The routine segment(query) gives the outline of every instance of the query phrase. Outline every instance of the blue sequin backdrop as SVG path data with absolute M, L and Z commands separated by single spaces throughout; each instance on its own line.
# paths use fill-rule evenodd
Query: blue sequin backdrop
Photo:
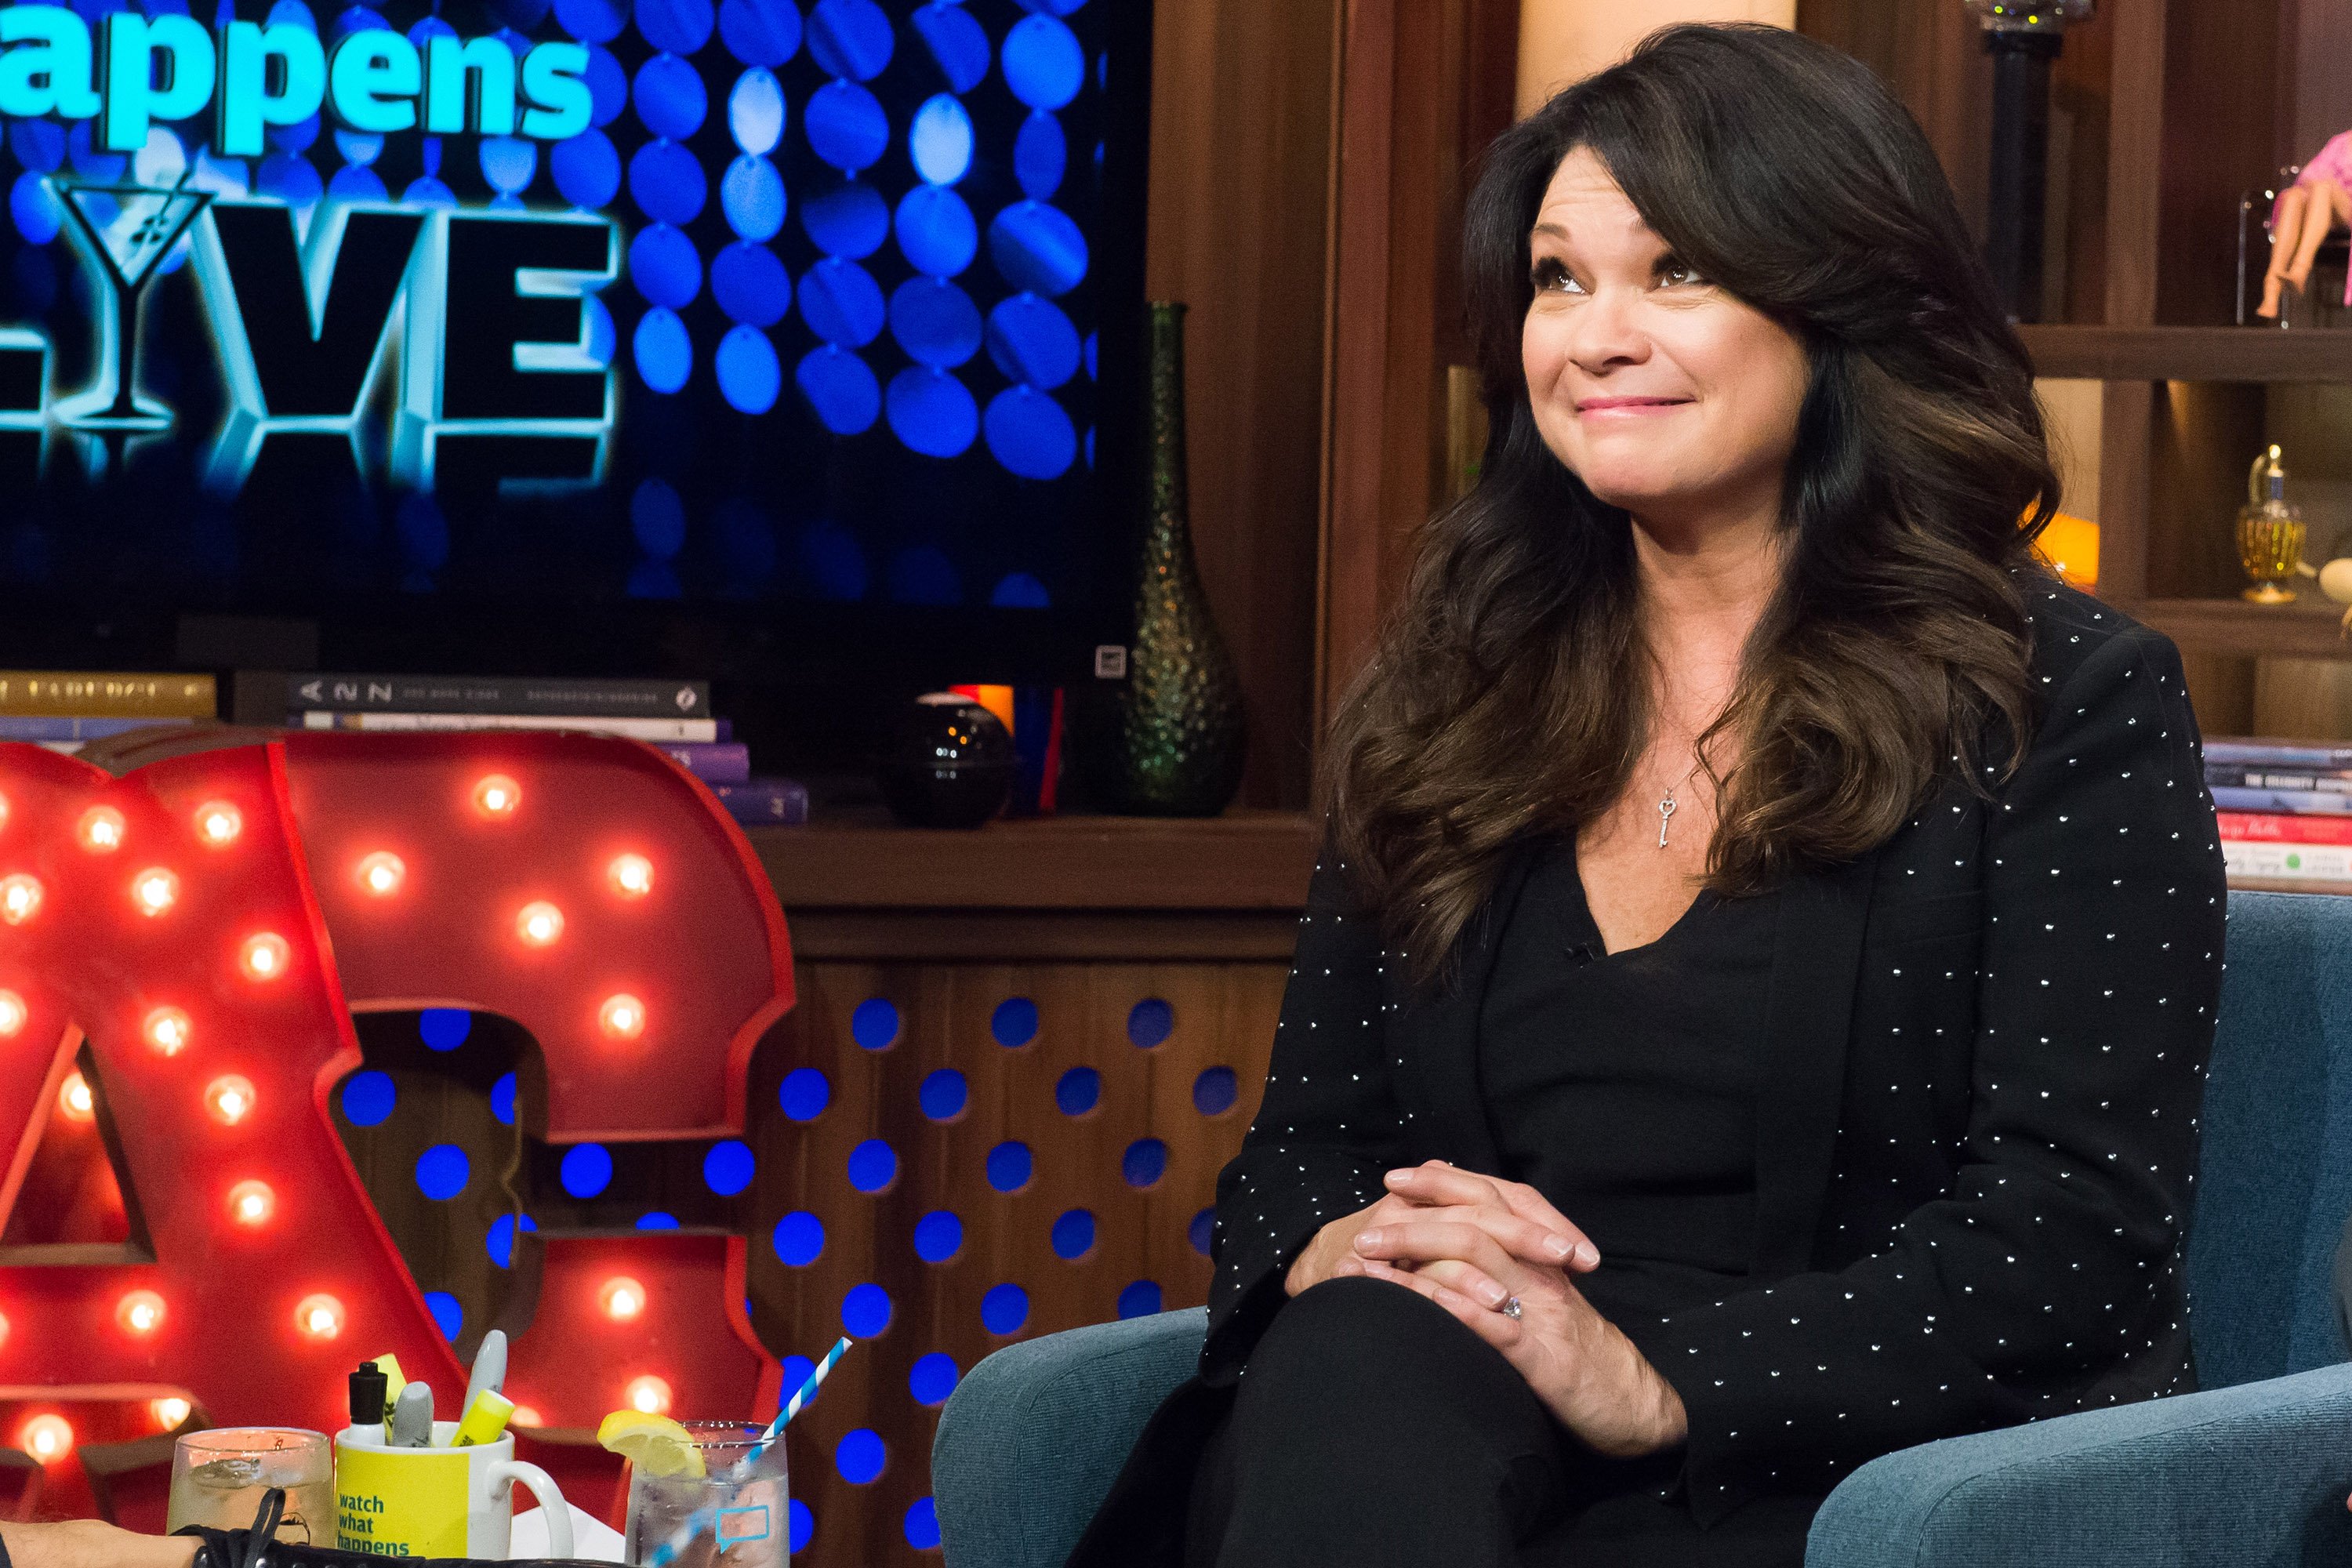
M 8 220 L 0 241 L 0 325 L 47 335 L 48 416 L 0 416 L 0 482 L 17 501 L 0 521 L 0 601 L 332 616 L 364 606 L 511 616 L 551 606 L 662 605 L 725 616 L 843 605 L 946 614 L 1118 605 L 1129 538 L 1094 469 L 1105 402 L 1100 331 L 1128 326 L 1140 271 L 1140 199 L 1121 200 L 1113 0 L 406 0 L 337 10 L 327 1 L 71 0 L 90 24 L 121 9 L 302 24 L 329 44 L 358 29 L 499 37 L 518 51 L 556 38 L 588 46 L 592 125 L 561 142 L 494 135 L 359 134 L 319 119 L 270 130 L 260 158 L 216 156 L 208 113 L 156 125 L 144 150 L 127 158 L 94 149 L 89 122 L 16 119 L 5 127 Z M 602 215 L 614 225 L 614 278 L 582 301 L 583 344 L 613 373 L 610 433 L 445 442 L 430 477 L 401 470 L 392 437 L 402 390 L 396 315 L 365 413 L 347 432 L 272 430 L 235 486 L 206 485 L 229 401 L 215 332 L 184 239 L 147 291 L 139 339 L 137 390 L 172 413 L 167 429 L 126 434 L 71 429 L 54 405 L 95 377 L 105 285 L 72 244 L 60 193 L 67 184 L 169 185 L 182 179 L 223 199 L 284 202 L 306 235 L 331 204 Z

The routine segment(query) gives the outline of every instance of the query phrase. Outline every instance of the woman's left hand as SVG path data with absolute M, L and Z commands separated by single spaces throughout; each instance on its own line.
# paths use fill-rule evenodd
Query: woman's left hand
M 1624 1334 L 1591 1305 L 1563 1270 L 1516 1258 L 1473 1219 L 1433 1216 L 1387 1223 L 1362 1232 L 1353 1258 L 1341 1260 L 1334 1271 L 1385 1279 L 1429 1297 L 1505 1355 L 1559 1420 L 1596 1451 L 1627 1458 L 1673 1447 L 1686 1436 L 1686 1420 L 1680 1396 Z M 1497 1182 L 1452 1166 L 1419 1167 L 1395 1187 L 1433 1208 L 1504 1207 Z M 1522 1303 L 1519 1318 L 1505 1317 L 1500 1308 L 1513 1295 Z

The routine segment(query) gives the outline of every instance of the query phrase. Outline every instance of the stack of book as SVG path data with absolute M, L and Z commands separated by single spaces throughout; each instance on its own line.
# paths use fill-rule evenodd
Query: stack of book
M 161 726 L 185 726 L 216 717 L 216 687 L 213 676 L 140 672 L 73 672 L 0 670 L 0 741 L 29 742 L 66 753 L 77 752 L 89 742 L 132 730 Z
M 304 729 L 386 731 L 561 729 L 623 736 L 652 743 L 709 788 L 736 820 L 748 826 L 797 824 L 807 819 L 807 789 L 795 780 L 752 777 L 748 746 L 733 739 L 730 720 L 712 717 L 707 683 L 676 680 L 409 676 L 304 672 L 289 678 L 289 725 Z
M 2213 799 L 2229 872 L 2239 876 L 2318 882 L 2352 881 L 2352 745 L 2251 739 L 2211 739 L 2204 742 L 2205 779 Z

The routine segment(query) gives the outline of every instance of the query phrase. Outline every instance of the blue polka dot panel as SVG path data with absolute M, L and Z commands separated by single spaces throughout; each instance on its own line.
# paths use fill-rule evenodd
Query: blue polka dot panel
M 885 997 L 871 997 L 860 1003 L 852 1016 L 852 1034 L 858 1045 L 868 1050 L 881 1050 L 895 1043 L 899 1032 L 899 1014 L 895 1005 Z
M 612 1155 L 601 1145 L 590 1143 L 574 1146 L 563 1155 L 561 1163 L 561 1181 L 563 1191 L 576 1199 L 599 1196 L 610 1184 L 614 1168 Z
M 757 1162 L 748 1145 L 737 1140 L 728 1140 L 713 1145 L 706 1155 L 703 1163 L 704 1180 L 713 1194 L 722 1196 L 733 1196 L 751 1185 Z
M 427 1291 L 425 1298 L 428 1309 L 446 1339 L 455 1342 L 464 1331 L 466 1316 L 462 1303 L 454 1294 L 445 1291 Z
M 746 1135 L 761 1163 L 748 1195 L 763 1198 L 746 1267 L 754 1318 L 809 1325 L 794 1342 L 816 1354 L 835 1333 L 852 1335 L 852 1356 L 876 1356 L 863 1407 L 818 1405 L 805 1473 L 841 1488 L 872 1559 L 929 1553 L 935 1519 L 922 1462 L 939 1410 L 978 1361 L 1006 1343 L 1062 1329 L 1197 1305 L 1208 1295 L 1216 1173 L 1239 1143 L 1270 1047 L 1285 965 L 927 964 L 916 969 L 833 961 L 803 965 L 801 1001 L 754 1070 L 748 1102 L 796 1152 L 772 1158 L 757 1131 Z M 817 1546 L 833 1517 L 824 1493 L 811 1492 Z M 858 1321 L 881 1331 L 858 1340 Z
M 330 1092 L 330 1112 L 426 1292 L 435 1321 L 464 1352 L 489 1328 L 559 1319 L 585 1334 L 643 1333 L 650 1376 L 663 1373 L 657 1320 L 678 1290 L 722 1289 L 740 1295 L 744 1344 L 763 1347 L 774 1398 L 794 1390 L 837 1336 L 853 1348 L 789 1434 L 800 1561 L 828 1567 L 939 1561 L 928 1456 L 940 1411 L 965 1375 L 996 1348 L 1064 1329 L 1200 1305 L 1207 1296 L 1216 1240 L 1213 1184 L 1255 1110 L 1286 965 L 1272 958 L 1251 963 L 881 964 L 831 959 L 797 966 L 798 1003 L 752 1049 L 742 1087 L 743 1124 L 736 1135 L 548 1142 L 535 1046 L 495 1015 L 373 1014 L 360 1019 L 363 1061 Z
M 328 1094 L 328 1113 L 445 1335 L 468 1352 L 488 1328 L 517 1323 L 516 1312 L 527 1310 L 515 1268 L 524 1237 L 537 1237 L 538 1223 L 514 1173 L 526 1144 L 517 1090 L 537 1049 L 524 1031 L 508 1018 L 456 1009 L 360 1014 L 353 1018 L 363 1060 Z
M 471 1178 L 471 1164 L 466 1152 L 456 1144 L 431 1145 L 418 1159 L 415 1168 L 416 1186 L 428 1200 L 444 1201 L 456 1197 L 465 1190 Z

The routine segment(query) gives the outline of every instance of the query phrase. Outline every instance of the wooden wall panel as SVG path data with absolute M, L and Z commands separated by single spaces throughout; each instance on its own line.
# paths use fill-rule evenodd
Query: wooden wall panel
M 2282 164 L 2305 163 L 2331 136 L 2352 126 L 2352 73 L 2341 68 L 2346 49 L 2352 41 L 2352 0 L 2282 0 L 2281 37 L 2286 41 L 2281 64 L 2280 131 L 2276 159 Z
M 1458 268 L 1461 212 L 1480 151 L 1510 122 L 1517 73 L 1517 0 L 1346 0 L 1341 25 L 1329 336 L 1329 393 L 1324 420 L 1323 563 L 1317 659 L 1318 727 L 1361 664 L 1410 568 L 1415 532 L 1448 492 L 1444 461 L 1447 365 L 1464 359 Z
M 1186 301 L 1191 495 L 1195 543 L 1209 598 L 1242 668 L 1251 742 L 1242 798 L 1246 805 L 1297 809 L 1307 801 L 1319 467 L 1316 437 L 1323 398 L 1325 274 L 1336 0 L 1156 0 L 1147 289 L 1151 298 Z
M 2112 84 L 2107 131 L 2105 224 L 2103 257 L 2105 324 L 2143 327 L 2155 321 L 2158 303 L 2157 254 L 2168 43 L 2167 0 L 2116 0 L 2103 10 L 2112 18 L 2108 47 Z M 2151 461 L 2157 387 L 2147 381 L 2109 381 L 2102 396 L 2100 593 L 2126 605 L 2148 593 L 2150 583 Z
M 2212 736 L 2257 733 L 2253 719 L 2256 659 L 2189 649 L 2181 651 L 2185 676 L 2192 710 L 2202 735 Z
M 2115 0 L 2112 67 L 2115 89 L 2110 126 L 2105 323 L 2119 326 L 2148 325 L 2157 320 L 2158 292 L 2157 267 L 2168 47 L 2167 0 Z M 2111 406 L 2107 417 L 2112 427 L 2116 413 Z
M 1984 232 L 1990 130 L 1990 70 L 1977 22 L 1958 4 L 1887 5 L 1882 0 L 1799 0 L 1797 30 L 1839 47 L 1871 65 L 1892 88 L 1922 126 L 1952 183 L 1963 216 L 1979 238 Z
M 2190 3 L 2171 5 L 2167 12 L 2157 321 L 2168 324 L 2222 325 L 2234 319 L 2237 215 L 2243 192 L 2265 186 L 2288 155 L 2283 142 L 2282 113 L 2290 114 L 2294 96 L 2274 5 L 2212 5 Z
M 2236 510 L 2244 502 L 2247 465 L 2263 445 L 2266 422 L 2264 388 L 2252 384 L 2170 382 L 2155 386 L 2147 592 L 2155 597 L 2232 597 L 2246 584 L 2233 537 Z
M 1381 457 L 1393 438 L 1413 439 L 1413 429 L 1391 430 L 1387 397 L 1387 342 L 1396 307 L 1390 286 L 1390 259 L 1398 244 L 1391 221 L 1394 146 L 1391 109 L 1396 89 L 1396 0 L 1348 0 L 1340 53 L 1328 343 L 1328 395 L 1324 413 L 1324 529 L 1317 655 L 1315 729 L 1320 734 L 1339 696 L 1371 647 L 1384 595 L 1383 568 L 1397 522 L 1387 515 Z
M 1754 22 L 1786 27 L 1791 26 L 1797 0 L 1612 0 L 1605 6 L 1588 0 L 1521 0 L 1516 100 L 1517 112 L 1524 117 L 1560 89 L 1622 58 L 1639 41 L 1657 29 L 1683 22 Z

